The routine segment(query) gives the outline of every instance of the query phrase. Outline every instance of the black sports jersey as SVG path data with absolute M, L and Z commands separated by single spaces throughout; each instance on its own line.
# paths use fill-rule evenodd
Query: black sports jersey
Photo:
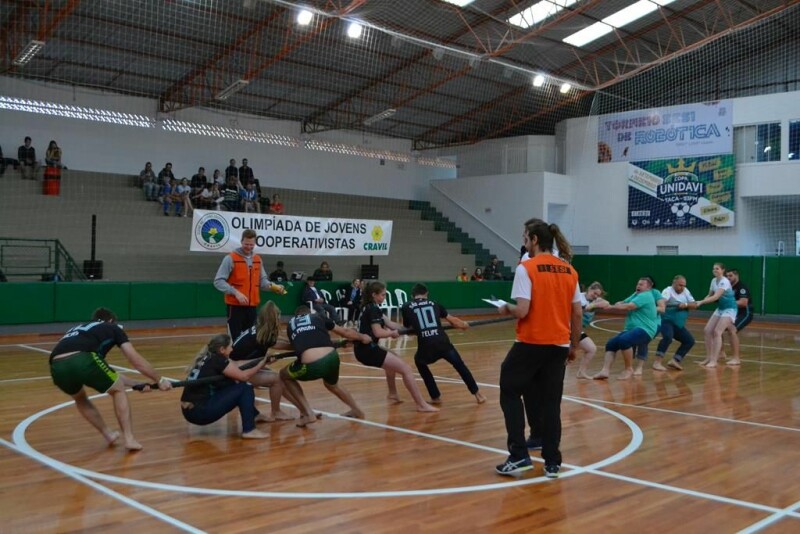
M 290 320 L 287 326 L 287 334 L 293 346 L 296 353 L 300 355 L 308 349 L 320 347 L 329 347 L 334 348 L 328 331 L 333 330 L 337 325 L 326 316 L 319 314 L 308 314 L 296 316 Z
M 233 350 L 230 356 L 230 360 L 246 360 L 264 357 L 271 345 L 263 345 L 258 342 L 256 334 L 256 325 L 252 327 L 240 333 L 238 337 L 233 342 Z
M 197 362 L 188 375 L 188 380 L 196 380 L 202 378 L 217 376 L 224 376 L 223 371 L 230 362 L 227 358 L 217 354 L 207 354 Z M 213 396 L 215 391 L 231 385 L 233 381 L 227 378 L 210 384 L 192 385 L 185 386 L 181 396 L 181 402 L 191 402 L 195 404 L 200 404 Z
M 732 286 L 734 297 L 737 301 L 742 298 L 747 298 L 747 311 L 752 312 L 753 307 L 751 294 L 749 288 L 740 281 Z M 743 313 L 746 311 L 741 308 L 738 308 L 738 313 Z
M 95 321 L 70 328 L 59 341 L 50 355 L 50 361 L 54 356 L 74 352 L 93 352 L 104 358 L 108 352 L 115 346 L 119 346 L 129 341 L 126 334 L 119 325 L 102 321 Z
M 446 309 L 440 305 L 428 299 L 416 299 L 404 303 L 402 310 L 403 322 L 405 326 L 415 330 L 418 340 L 418 345 L 431 344 L 443 341 L 449 341 L 447 334 L 442 330 L 441 319 L 449 315 Z
M 373 302 L 365 306 L 360 317 L 360 326 L 359 331 L 360 333 L 369 335 L 374 343 L 378 343 L 378 339 L 374 334 L 372 328 L 372 324 L 378 324 L 382 327 L 385 327 L 383 310 Z

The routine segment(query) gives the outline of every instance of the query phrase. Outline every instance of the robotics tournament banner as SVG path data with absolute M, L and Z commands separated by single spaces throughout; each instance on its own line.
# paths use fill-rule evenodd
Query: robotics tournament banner
M 732 100 L 641 110 L 600 116 L 598 120 L 598 163 L 648 160 L 675 157 L 698 156 L 732 153 L 733 136 L 732 115 Z
M 377 256 L 389 255 L 393 221 L 320 218 L 280 215 L 194 210 L 190 242 L 190 251 L 211 252 L 230 252 L 239 247 L 242 232 L 246 229 L 253 229 L 256 233 L 256 253 L 268 255 Z
M 629 164 L 628 228 L 636 229 L 734 227 L 735 160 L 732 154 L 705 157 L 693 157 L 633 162 Z

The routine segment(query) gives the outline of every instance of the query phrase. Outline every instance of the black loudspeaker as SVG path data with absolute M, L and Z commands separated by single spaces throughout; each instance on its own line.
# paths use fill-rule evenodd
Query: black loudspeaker
M 368 280 L 377 280 L 379 277 L 379 265 L 362 264 L 361 269 L 361 278 Z
M 103 278 L 103 260 L 84 260 L 83 265 L 83 271 L 85 276 L 91 280 L 98 280 Z

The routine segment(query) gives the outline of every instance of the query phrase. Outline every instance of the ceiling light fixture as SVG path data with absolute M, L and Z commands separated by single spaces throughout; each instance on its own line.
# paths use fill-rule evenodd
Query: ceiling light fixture
M 25 47 L 15 58 L 12 63 L 15 66 L 23 66 L 29 62 L 32 58 L 40 52 L 45 45 L 45 42 L 37 40 L 31 40 Z
M 306 9 L 302 9 L 304 10 L 299 11 L 296 18 L 297 23 L 302 26 L 306 26 L 310 24 L 313 19 L 313 13 Z
M 389 108 L 385 110 L 368 118 L 363 121 L 363 125 L 368 126 L 383 120 L 387 119 L 395 114 L 397 110 L 393 108 Z
M 347 29 L 347 33 L 348 37 L 355 39 L 360 38 L 363 32 L 363 28 L 360 23 L 354 22 L 350 22 L 350 23 Z
M 541 74 L 537 74 L 533 79 L 532 83 L 534 87 L 539 87 L 543 86 L 545 81 L 545 77 Z
M 248 85 L 251 81 L 243 79 L 238 79 L 229 86 L 224 89 L 215 95 L 215 99 L 221 101 L 227 100 L 230 96 L 238 92 Z
M 570 91 L 571 87 L 572 87 L 571 84 L 565 82 L 565 83 L 562 84 L 560 88 L 560 93 L 565 94 Z

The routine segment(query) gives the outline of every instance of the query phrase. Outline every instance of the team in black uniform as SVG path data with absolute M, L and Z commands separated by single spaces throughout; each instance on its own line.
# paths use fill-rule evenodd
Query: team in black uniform
M 303 414 L 299 426 L 315 422 L 317 418 L 306 398 L 298 381 L 311 381 L 321 379 L 328 390 L 349 406 L 350 410 L 342 415 L 347 417 L 364 418 L 364 414 L 348 391 L 338 385 L 340 362 L 339 355 L 332 342 L 329 332 L 333 332 L 348 339 L 365 344 L 371 343 L 372 339 L 353 330 L 339 326 L 332 320 L 323 314 L 315 314 L 306 306 L 299 306 L 287 327 L 287 335 L 298 357 L 294 362 L 281 370 L 281 377 L 287 391 L 291 391 L 298 400 L 298 407 Z
M 415 362 L 418 372 L 422 377 L 433 403 L 441 403 L 441 393 L 428 366 L 443 358 L 454 367 L 461 377 L 468 389 L 476 398 L 479 404 L 485 402 L 485 397 L 479 392 L 479 388 L 470 371 L 442 328 L 441 319 L 445 319 L 456 328 L 467 329 L 469 325 L 457 317 L 450 315 L 444 307 L 428 299 L 428 288 L 422 284 L 416 284 L 412 289 L 413 300 L 405 303 L 402 309 L 403 321 L 406 327 L 412 328 L 416 333 L 418 341 L 418 349 L 415 355 Z
M 386 286 L 380 282 L 370 282 L 364 290 L 362 297 L 363 306 L 361 315 L 359 332 L 372 337 L 372 343 L 368 345 L 356 345 L 354 350 L 356 359 L 363 364 L 368 366 L 382 368 L 386 374 L 389 393 L 388 398 L 396 402 L 400 402 L 395 383 L 395 374 L 401 374 L 405 386 L 414 399 L 418 411 L 427 412 L 439 411 L 424 400 L 416 384 L 412 369 L 397 355 L 379 346 L 378 341 L 382 338 L 397 338 L 399 335 L 397 331 L 401 326 L 385 316 L 380 306 L 386 299 Z
M 84 386 L 88 386 L 100 392 L 111 395 L 115 408 L 115 413 L 122 430 L 124 446 L 131 451 L 143 448 L 133 436 L 130 411 L 124 387 L 140 383 L 123 375 L 119 375 L 106 364 L 105 357 L 114 346 L 118 346 L 134 368 L 158 384 L 160 390 L 171 390 L 171 383 L 160 376 L 147 361 L 135 349 L 120 325 L 116 323 L 116 315 L 108 309 L 98 308 L 93 314 L 91 322 L 71 328 L 59 341 L 50 356 L 49 361 L 51 374 L 54 384 L 75 400 L 77 409 L 104 437 L 109 444 L 113 444 L 120 436 L 119 432 L 111 430 L 87 395 Z

